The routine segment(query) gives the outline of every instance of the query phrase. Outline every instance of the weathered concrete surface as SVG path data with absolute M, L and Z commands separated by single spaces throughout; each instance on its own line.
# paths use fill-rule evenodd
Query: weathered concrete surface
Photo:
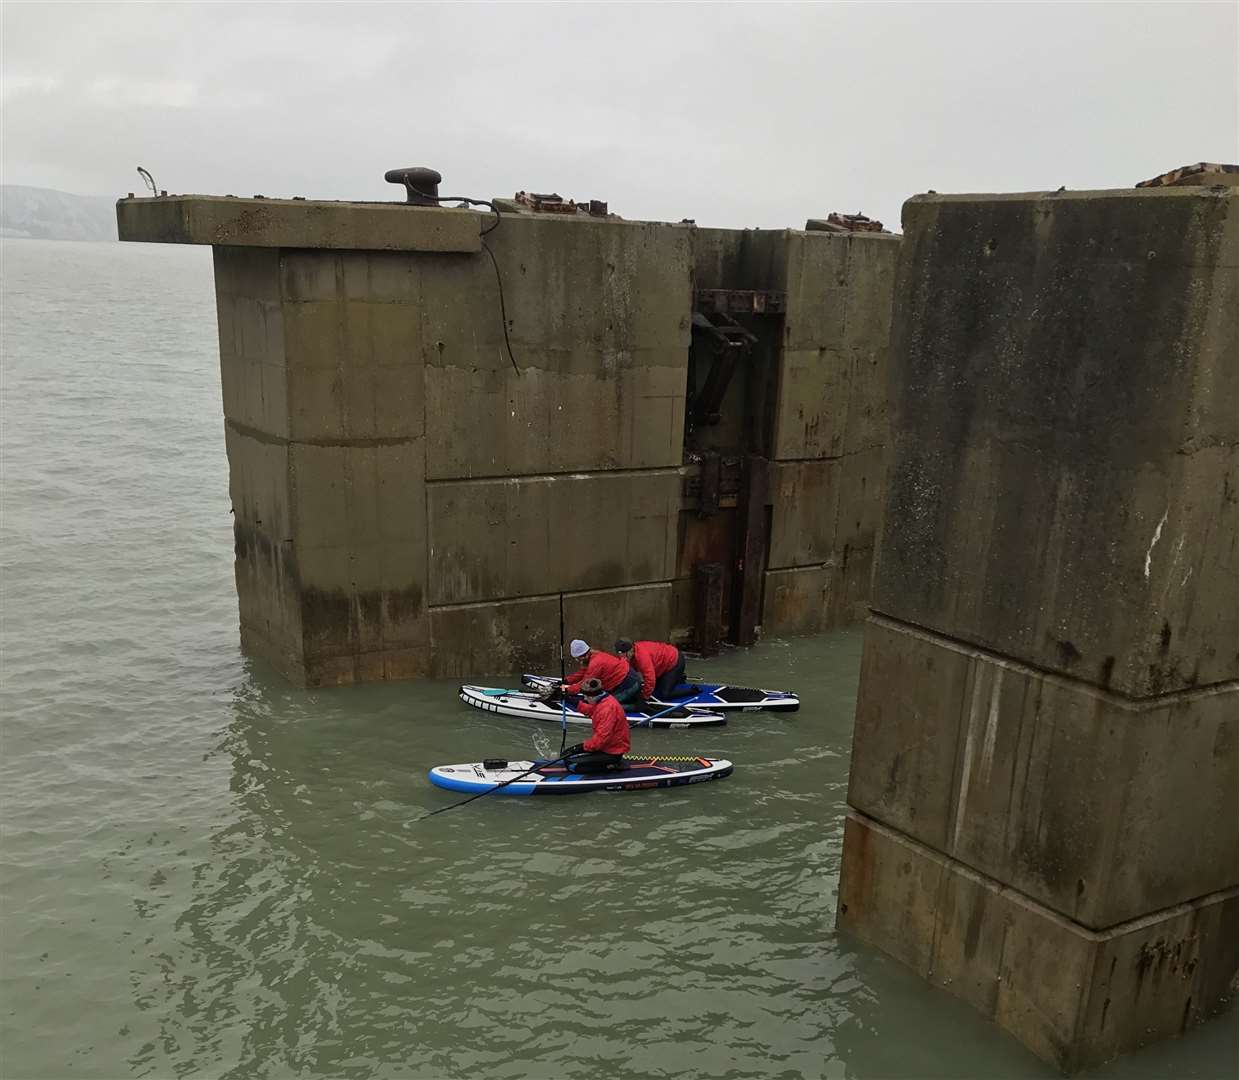
M 633 634 L 666 633 L 676 561 L 690 289 L 688 229 L 639 223 L 567 222 L 522 216 L 489 235 L 503 276 L 517 375 L 505 350 L 494 271 L 488 259 L 457 252 L 296 249 L 215 247 L 221 367 L 237 536 L 237 577 L 244 641 L 296 681 L 317 684 L 465 671 L 477 659 L 504 656 L 543 667 L 554 657 L 543 599 L 518 608 L 465 606 L 552 595 L 557 636 L 559 591 L 593 598 L 564 602 L 591 626 L 597 610 L 625 616 Z M 618 589 L 615 601 L 599 601 L 592 590 Z M 490 649 L 464 644 L 462 628 Z M 477 633 L 486 618 L 497 620 L 491 633 Z M 639 603 L 629 586 L 650 586 Z M 453 607 L 431 618 L 431 604 Z
M 732 380 L 715 440 L 727 453 L 779 454 L 764 610 L 765 633 L 814 632 L 853 619 L 863 607 L 880 509 L 881 454 L 886 422 L 884 371 L 896 240 L 780 231 L 699 230 L 688 225 L 505 214 L 496 229 L 489 214 L 378 204 L 176 196 L 122 200 L 116 208 L 122 240 L 214 244 L 222 385 L 237 536 L 237 577 L 243 640 L 296 681 L 318 684 L 452 672 L 507 656 L 515 666 L 544 666 L 553 660 L 548 619 L 558 628 L 558 598 L 606 638 L 620 632 L 604 618 L 620 619 L 632 635 L 664 636 L 692 617 L 691 574 L 700 560 L 737 566 L 737 494 L 706 519 L 684 503 L 685 408 L 692 314 L 698 289 L 745 290 L 788 297 L 786 315 L 745 317 L 760 339 L 752 363 Z
M 656 472 L 606 473 L 550 477 L 436 483 L 428 487 L 429 533 L 434 569 L 430 598 L 435 605 L 631 585 L 672 579 L 675 571 L 680 485 L 678 470 Z
M 905 205 L 906 254 L 897 295 L 895 419 L 892 476 L 874 605 L 881 612 L 1028 662 L 1141 697 L 1239 676 L 1239 608 L 1232 584 L 1239 576 L 1239 190 L 1171 189 L 1014 197 L 918 197 Z
M 429 613 L 434 644 L 432 674 L 438 677 L 476 678 L 482 675 L 532 671 L 558 671 L 559 623 L 559 599 L 557 595 L 503 601 L 433 607 Z M 669 633 L 670 583 L 567 594 L 563 597 L 564 620 L 568 633 L 596 643 L 609 651 L 616 637 L 632 626 L 660 639 Z M 568 658 L 569 671 L 575 666 Z
M 119 238 L 124 241 L 248 247 L 455 252 L 478 252 L 481 246 L 480 231 L 494 219 L 470 211 L 417 207 L 394 203 L 346 203 L 302 200 L 252 199 L 199 195 L 123 198 L 116 205 Z
M 682 459 L 685 383 L 691 314 L 691 232 L 687 228 L 651 223 L 565 220 L 532 216 L 503 224 L 487 237 L 501 269 L 511 342 L 520 375 L 513 370 L 503 339 L 494 271 L 487 259 L 424 257 L 420 303 L 427 369 L 426 410 L 430 440 L 429 475 L 432 479 L 524 475 L 569 471 L 679 466 Z
M 699 230 L 694 240 L 695 288 L 772 289 L 786 294 L 786 310 L 778 338 L 771 478 L 773 505 L 762 622 L 765 634 L 817 633 L 862 617 L 880 524 L 888 431 L 887 382 L 893 286 L 900 239 L 894 236 L 809 233 L 790 230 Z M 735 378 L 723 405 L 724 418 L 742 411 L 743 381 Z M 686 538 L 702 527 L 688 521 Z M 750 327 L 766 325 L 755 318 Z
M 1096 1065 L 1152 1042 L 1177 1035 L 1206 1018 L 1226 1002 L 1239 960 L 1239 888 L 1231 888 L 1095 933 L 870 818 L 852 811 L 845 821 L 844 862 L 848 870 L 840 882 L 838 926 L 888 952 L 929 981 L 968 1002 L 1010 1032 L 1041 1057 L 1068 1072 Z
M 1016 662 L 877 617 L 867 624 L 848 795 L 849 805 L 1092 929 L 1102 929 L 1239 883 L 1239 682 L 1137 702 L 1073 680 L 1045 675 Z
M 919 197 L 908 202 L 893 335 L 892 396 L 896 419 L 880 557 L 858 700 L 839 921 L 979 1007 L 1044 1057 L 1070 1071 L 1183 1029 L 1220 1005 L 1239 963 L 1239 385 L 1239 191 L 1179 190 L 1017 196 Z
M 785 357 L 780 389 L 775 455 L 779 459 L 835 458 L 884 446 L 888 438 L 887 363 L 890 342 L 891 306 L 900 238 L 895 236 L 804 233 L 788 233 L 788 309 L 784 337 Z

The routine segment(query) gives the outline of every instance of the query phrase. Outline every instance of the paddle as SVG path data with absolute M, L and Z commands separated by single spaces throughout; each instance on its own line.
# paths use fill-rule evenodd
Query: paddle
M 632 726 L 651 726 L 653 721 L 665 715 L 697 700 L 702 695 L 696 695 L 693 697 L 679 701 L 658 713 L 647 717 L 643 720 L 632 722 Z
M 559 655 L 561 672 L 560 679 L 561 688 L 566 679 L 565 672 L 564 643 L 565 632 L 564 625 L 564 617 L 563 596 L 562 591 L 559 595 Z M 566 707 L 566 697 L 561 690 L 560 694 L 561 700 L 561 745 L 560 752 L 562 756 L 566 745 L 567 730 Z

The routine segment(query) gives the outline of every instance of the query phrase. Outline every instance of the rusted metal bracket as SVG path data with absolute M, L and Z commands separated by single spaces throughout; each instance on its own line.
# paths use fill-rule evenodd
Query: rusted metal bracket
M 701 393 L 694 395 L 692 406 L 691 427 L 717 424 L 721 417 L 720 408 L 740 357 L 749 355 L 758 338 L 726 314 L 715 313 L 712 319 L 701 312 L 694 311 L 692 319 L 693 330 L 711 341 L 715 354 Z
M 718 512 L 720 504 L 722 468 L 720 455 L 714 452 L 706 452 L 701 455 L 697 515 L 701 518 L 707 518 Z
M 698 289 L 695 294 L 697 310 L 705 313 L 731 315 L 743 314 L 750 315 L 770 315 L 783 314 L 786 310 L 786 293 L 779 291 L 767 290 L 711 289 Z
M 733 602 L 732 641 L 737 645 L 746 646 L 755 643 L 757 625 L 760 619 L 770 524 L 769 463 L 765 457 L 749 455 L 743 459 L 738 520 L 736 587 Z
M 724 569 L 720 562 L 697 563 L 694 569 L 694 582 L 696 615 L 695 646 L 702 656 L 712 656 L 719 653 L 723 630 L 722 621 L 723 603 Z

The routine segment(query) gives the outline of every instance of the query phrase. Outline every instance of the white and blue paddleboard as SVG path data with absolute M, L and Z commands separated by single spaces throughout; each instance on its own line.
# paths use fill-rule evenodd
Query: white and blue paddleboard
M 428 772 L 429 781 L 437 787 L 464 793 L 481 794 L 503 786 L 497 793 L 503 795 L 559 795 L 582 794 L 594 791 L 634 791 L 682 786 L 721 779 L 733 773 L 732 761 L 704 756 L 634 756 L 625 759 L 623 767 L 600 773 L 575 774 L 566 771 L 562 764 L 537 761 L 509 761 L 491 760 L 483 762 L 436 766 Z
M 708 683 L 691 683 L 679 686 L 674 699 L 665 701 L 654 698 L 649 703 L 655 712 L 663 708 L 679 704 L 689 711 L 721 712 L 732 711 L 754 712 L 759 711 L 791 712 L 800 709 L 799 696 L 790 692 Z M 557 685 L 560 680 L 552 676 L 524 674 L 521 679 L 524 685 L 536 691 L 545 691 Z
M 568 696 L 566 712 L 558 700 L 548 701 L 540 694 L 527 691 L 470 685 L 461 685 L 459 693 L 461 700 L 475 708 L 501 715 L 555 722 L 589 725 L 592 721 L 575 707 L 580 699 L 574 695 Z M 726 724 L 726 718 L 722 713 L 706 710 L 698 710 L 685 703 L 663 706 L 647 710 L 626 710 L 631 725 L 635 727 L 678 728 L 716 726 Z

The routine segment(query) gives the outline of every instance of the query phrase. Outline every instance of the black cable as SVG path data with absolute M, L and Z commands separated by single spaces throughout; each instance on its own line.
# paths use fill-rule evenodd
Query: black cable
M 499 227 L 501 220 L 500 212 L 491 201 L 459 196 L 427 196 L 419 193 L 419 198 L 439 202 L 457 202 L 471 205 L 486 206 L 495 216 L 495 222 L 479 232 L 482 246 L 490 258 L 495 271 L 500 304 L 501 322 L 505 345 L 510 361 L 515 372 L 519 377 L 521 373 L 516 361 L 509 337 L 504 294 L 500 270 L 494 254 L 483 238 Z
M 508 324 L 502 282 L 499 267 L 493 252 L 484 240 L 485 233 L 482 233 L 481 245 L 490 257 L 495 270 L 498 289 L 503 333 L 505 343 L 512 366 L 517 375 L 521 374 L 513 353 L 508 333 Z

